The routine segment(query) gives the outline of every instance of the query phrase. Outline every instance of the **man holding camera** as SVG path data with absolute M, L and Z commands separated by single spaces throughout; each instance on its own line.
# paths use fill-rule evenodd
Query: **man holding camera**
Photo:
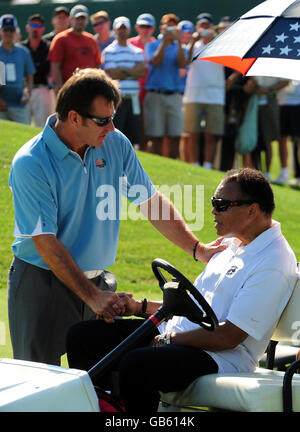
M 180 92 L 180 78 L 179 69 L 185 67 L 186 63 L 186 53 L 180 42 L 181 36 L 181 32 L 177 30 L 178 17 L 171 13 L 165 15 L 161 18 L 160 27 L 161 33 L 156 41 L 148 43 L 145 48 L 146 57 L 149 63 L 149 73 L 146 84 L 147 93 L 144 104 L 145 133 L 152 142 L 152 153 L 161 154 L 162 144 L 164 137 L 169 137 L 170 157 L 175 158 L 179 157 L 179 142 L 182 131 L 182 98 Z

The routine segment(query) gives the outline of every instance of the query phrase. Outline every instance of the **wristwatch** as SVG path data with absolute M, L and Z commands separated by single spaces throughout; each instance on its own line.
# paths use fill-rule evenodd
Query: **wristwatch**
M 162 334 L 157 337 L 156 346 L 160 346 L 167 345 L 171 344 L 171 334 L 169 333 L 165 333 L 163 334 Z

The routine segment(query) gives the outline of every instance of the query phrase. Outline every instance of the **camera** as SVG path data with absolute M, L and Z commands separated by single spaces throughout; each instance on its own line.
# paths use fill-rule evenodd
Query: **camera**
M 166 32 L 171 33 L 175 33 L 176 31 L 176 27 L 174 26 L 167 26 L 166 28 Z

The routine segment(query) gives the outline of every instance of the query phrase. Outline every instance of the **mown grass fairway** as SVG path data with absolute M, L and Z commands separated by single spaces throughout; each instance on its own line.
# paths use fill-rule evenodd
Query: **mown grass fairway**
M 145 220 L 132 220 L 128 218 L 121 223 L 120 239 L 116 263 L 110 270 L 116 274 L 118 281 L 118 290 L 132 292 L 136 297 L 161 298 L 160 290 L 151 270 L 151 263 L 153 259 L 159 257 L 168 261 L 180 270 L 192 281 L 203 268 L 203 264 L 194 262 L 192 258 L 166 240 Z M 13 212 L 12 197 L 8 185 L 8 177 L 11 160 L 16 152 L 25 142 L 38 133 L 39 129 L 23 126 L 12 122 L 0 121 L 0 245 L 0 357 L 12 357 L 7 320 L 7 295 L 6 288 L 7 274 L 12 257 L 10 246 L 13 240 Z M 216 238 L 211 212 L 210 198 L 224 174 L 217 171 L 209 171 L 180 161 L 176 161 L 146 153 L 137 152 L 142 164 L 150 176 L 154 184 L 165 190 L 164 185 L 169 185 L 175 193 L 174 202 L 180 204 L 185 216 L 184 206 L 188 207 L 193 196 L 193 206 L 190 210 L 195 213 L 196 207 L 196 185 L 203 185 L 204 197 L 203 203 L 204 207 L 198 207 L 198 211 L 203 212 L 203 227 L 197 229 L 196 235 L 204 242 L 209 242 Z M 300 260 L 300 237 L 298 232 L 300 216 L 300 190 L 289 187 L 274 186 L 276 205 L 274 217 L 282 223 L 282 231 Z M 191 185 L 192 193 L 187 196 L 187 200 L 182 202 L 177 196 L 185 185 Z M 274 151 L 273 176 L 278 173 L 278 166 L 277 153 Z M 99 242 L 99 247 L 106 247 Z M 139 213 L 135 212 L 137 219 Z

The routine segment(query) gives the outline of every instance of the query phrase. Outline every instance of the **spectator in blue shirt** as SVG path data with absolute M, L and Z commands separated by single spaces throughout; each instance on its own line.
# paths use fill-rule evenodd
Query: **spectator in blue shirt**
M 0 45 L 0 61 L 5 62 L 5 67 L 6 85 L 0 88 L 0 118 L 22 123 L 29 124 L 29 119 L 25 105 L 29 102 L 33 84 L 33 76 L 35 69 L 30 53 L 28 49 L 15 43 L 16 29 L 18 25 L 16 19 L 13 15 L 7 14 L 0 17 L 0 34 L 2 41 Z
M 182 113 L 181 80 L 179 70 L 186 66 L 186 56 L 187 54 L 180 41 L 181 37 L 181 32 L 177 30 L 178 19 L 176 15 L 172 14 L 167 14 L 162 17 L 160 24 L 160 28 L 161 34 L 157 41 L 146 44 L 145 51 L 147 59 L 149 63 L 149 73 L 146 84 L 147 94 L 144 103 L 145 134 L 152 143 L 151 152 L 161 154 L 164 137 L 168 137 L 169 143 L 170 157 L 175 158 L 179 157 L 179 143 L 182 131 L 183 116 Z

